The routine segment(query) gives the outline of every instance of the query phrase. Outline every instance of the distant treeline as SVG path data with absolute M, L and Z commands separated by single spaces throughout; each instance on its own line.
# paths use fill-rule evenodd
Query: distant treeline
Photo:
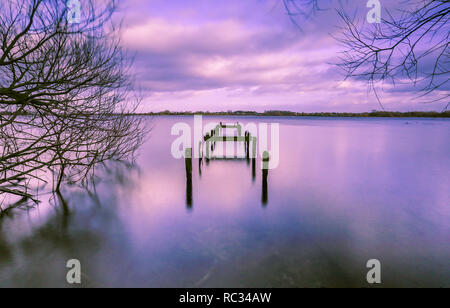
M 129 115 L 138 115 L 151 116 L 166 115 L 181 116 L 194 115 L 217 116 L 282 116 L 305 117 L 418 117 L 441 118 L 450 118 L 450 111 L 441 112 L 425 111 L 398 112 L 394 111 L 376 111 L 360 113 L 347 113 L 329 112 L 313 113 L 297 112 L 273 110 L 263 112 L 249 111 L 238 111 L 216 112 L 205 112 L 201 111 L 193 112 L 175 112 L 167 111 L 147 113 L 140 113 L 126 114 Z M 4 112 L 0 112 L 0 115 L 9 115 L 12 113 Z M 26 116 L 32 114 L 21 113 L 18 115 Z
M 348 113 L 328 112 L 314 113 L 296 112 L 286 111 L 270 110 L 262 113 L 254 111 L 238 111 L 216 112 L 204 112 L 200 111 L 196 112 L 176 112 L 166 111 L 154 113 L 141 113 L 137 115 L 194 115 L 227 116 L 285 116 L 308 117 L 419 117 L 446 118 L 450 117 L 450 111 L 440 112 L 428 112 L 420 111 L 402 112 L 380 111 L 376 111 L 361 113 Z

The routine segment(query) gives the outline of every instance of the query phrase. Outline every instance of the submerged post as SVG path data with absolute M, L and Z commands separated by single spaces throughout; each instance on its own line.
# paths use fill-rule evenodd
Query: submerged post
M 268 151 L 264 151 L 262 157 L 263 166 L 262 173 L 262 204 L 266 206 L 268 199 L 268 186 L 267 182 L 269 166 L 269 162 L 270 158 L 269 153 Z
M 201 177 L 202 173 L 201 166 L 202 166 L 203 154 L 202 143 L 200 140 L 199 145 L 199 149 L 198 147 L 199 155 L 199 162 L 198 160 L 199 164 L 198 166 L 199 170 L 199 174 Z
M 205 155 L 207 165 L 209 163 L 210 155 L 210 137 L 209 133 L 207 133 L 204 138 L 206 146 L 205 147 L 206 152 Z
M 245 138 L 246 155 L 247 162 L 249 162 L 250 152 L 250 147 L 249 145 L 251 137 L 251 135 L 247 130 Z
M 185 150 L 185 154 L 186 172 L 188 174 L 192 174 L 192 148 L 186 148 Z
M 192 208 L 192 148 L 186 148 L 185 151 L 185 157 L 186 177 L 186 204 L 188 208 Z
M 257 137 L 253 137 L 251 138 L 252 140 L 252 158 L 254 159 L 256 158 L 257 148 Z
M 254 181 L 256 177 L 256 159 L 254 158 L 252 158 L 252 180 Z
M 215 134 L 216 136 L 220 136 L 221 134 L 221 124 L 218 124 L 215 129 Z

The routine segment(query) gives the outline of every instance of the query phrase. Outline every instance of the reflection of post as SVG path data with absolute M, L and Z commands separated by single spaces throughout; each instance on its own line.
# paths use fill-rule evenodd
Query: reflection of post
M 256 166 L 255 168 L 256 162 L 256 158 L 257 142 L 257 138 L 253 136 L 252 141 L 252 175 L 253 180 L 255 179 L 256 175 L 256 170 L 255 172 Z
M 254 158 L 252 158 L 252 180 L 254 181 L 256 177 L 256 159 Z
M 252 139 L 252 158 L 256 158 L 257 144 L 257 138 L 255 137 L 253 137 L 249 139 Z
M 186 148 L 185 151 L 185 156 L 186 176 L 186 204 L 188 208 L 192 208 L 192 148 Z
M 269 164 L 269 155 L 268 151 L 264 151 L 262 159 L 263 160 L 262 179 L 262 201 L 263 205 L 266 205 L 268 200 L 268 185 L 267 180 L 268 176 Z
M 247 154 L 247 150 L 248 152 L 247 145 L 247 141 L 248 133 L 249 132 L 245 131 L 244 136 L 245 138 L 244 145 L 246 156 Z

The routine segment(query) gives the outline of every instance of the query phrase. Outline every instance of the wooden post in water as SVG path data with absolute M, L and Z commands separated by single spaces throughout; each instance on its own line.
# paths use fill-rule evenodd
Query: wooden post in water
M 249 147 L 250 143 L 251 135 L 247 130 L 246 134 L 245 143 L 246 143 L 245 148 L 246 146 L 246 155 L 247 163 L 249 163 L 250 153 L 250 145 Z
M 186 148 L 185 151 L 185 157 L 186 177 L 186 204 L 188 208 L 192 208 L 192 148 Z
M 221 128 L 221 124 L 218 124 L 215 129 L 215 136 L 220 136 L 221 132 L 220 134 Z
M 245 131 L 244 134 L 244 146 L 245 156 L 247 152 L 247 131 Z
M 210 137 L 214 137 L 215 131 L 214 129 L 211 129 L 210 133 Z M 213 150 L 214 152 L 214 142 L 211 142 L 210 148 L 212 152 Z
M 252 180 L 254 181 L 256 177 L 256 158 L 252 158 Z
M 204 139 L 206 143 L 205 148 L 206 152 L 205 155 L 206 163 L 209 164 L 210 154 L 210 143 L 209 139 L 210 137 L 209 133 L 207 133 L 204 138 Z
M 213 137 L 214 137 L 215 130 L 213 129 L 211 129 L 210 136 Z M 214 142 L 211 142 L 211 151 L 214 151 Z
M 262 204 L 265 205 L 267 204 L 268 198 L 268 186 L 267 182 L 269 166 L 269 159 L 270 161 L 269 153 L 268 151 L 264 151 L 262 159 L 263 164 L 262 175 Z
M 203 154 L 202 143 L 200 140 L 199 145 L 199 149 L 198 147 L 199 155 L 199 163 L 198 167 L 199 169 L 199 173 L 200 177 L 202 175 L 202 171 L 201 166 L 202 166 Z
M 185 157 L 186 169 L 186 173 L 191 175 L 192 173 L 192 148 L 186 148 L 185 151 Z

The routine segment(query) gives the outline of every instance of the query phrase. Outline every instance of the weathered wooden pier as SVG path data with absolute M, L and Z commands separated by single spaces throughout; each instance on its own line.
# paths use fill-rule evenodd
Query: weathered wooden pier
M 203 136 L 203 140 L 198 143 L 198 157 L 199 175 L 202 176 L 202 170 L 203 158 L 208 166 L 210 160 L 246 160 L 249 165 L 251 159 L 252 172 L 252 179 L 255 180 L 256 174 L 257 137 L 251 135 L 251 133 L 246 130 L 242 136 L 242 126 L 240 123 L 230 124 L 223 124 L 221 121 L 215 128 L 211 130 Z M 225 143 L 227 142 L 242 143 L 245 153 L 241 156 L 235 153 L 232 157 L 228 157 L 224 152 L 222 156 L 216 156 L 214 152 L 216 149 L 216 145 L 220 142 Z M 187 182 L 186 199 L 187 206 L 192 208 L 192 148 L 187 148 L 185 151 L 186 177 Z M 267 204 L 268 198 L 268 188 L 267 182 L 269 167 L 269 161 L 270 159 L 268 150 L 262 154 L 262 203 L 263 205 Z M 228 129 L 235 129 L 236 135 L 228 136 L 223 133 Z

